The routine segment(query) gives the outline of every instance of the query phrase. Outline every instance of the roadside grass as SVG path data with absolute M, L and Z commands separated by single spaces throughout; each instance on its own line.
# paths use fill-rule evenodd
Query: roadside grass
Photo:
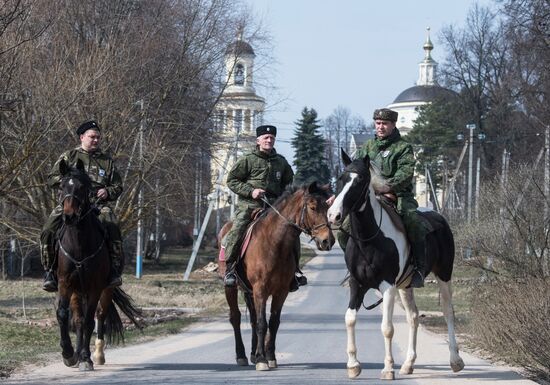
M 135 264 L 128 264 L 125 269 L 122 288 L 131 296 L 138 307 L 143 309 L 144 319 L 147 325 L 141 332 L 126 321 L 125 344 L 134 344 L 149 341 L 160 337 L 178 333 L 195 321 L 225 316 L 227 308 L 222 280 L 218 276 L 217 272 L 208 271 L 201 268 L 217 260 L 217 249 L 206 247 L 200 251 L 188 281 L 183 281 L 183 276 L 191 254 L 191 248 L 172 248 L 163 253 L 159 264 L 151 260 L 144 260 L 141 280 L 134 276 Z M 55 295 L 41 290 L 42 278 L 25 278 L 19 279 L 0 281 L 0 378 L 8 377 L 13 371 L 28 364 L 43 364 L 60 359 L 59 334 L 54 305 Z M 307 247 L 302 247 L 301 266 L 315 256 L 315 252 Z
M 455 260 L 452 279 L 452 291 L 453 295 L 452 300 L 455 313 L 455 330 L 457 334 L 465 334 L 468 330 L 470 315 L 470 297 L 472 294 L 472 281 L 479 279 L 479 270 L 469 266 L 461 260 Z M 420 315 L 420 323 L 428 329 L 437 333 L 443 334 L 447 334 L 447 326 L 441 310 L 439 291 L 439 286 L 433 274 L 430 274 L 426 280 L 424 288 L 415 290 L 414 293 L 416 302 Z

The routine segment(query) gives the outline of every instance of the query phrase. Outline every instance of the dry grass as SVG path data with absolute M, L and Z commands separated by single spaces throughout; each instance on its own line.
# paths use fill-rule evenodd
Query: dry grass
M 190 247 L 170 250 L 163 254 L 160 263 L 146 260 L 143 266 L 143 276 L 139 280 L 132 275 L 134 266 L 128 264 L 123 279 L 123 289 L 131 295 L 138 307 L 142 308 L 148 326 L 141 332 L 130 327 L 124 335 L 127 344 L 145 341 L 171 334 L 179 333 L 192 322 L 206 318 L 226 316 L 227 308 L 222 282 L 215 271 L 207 271 L 201 267 L 216 260 L 217 250 L 212 248 L 206 248 L 200 252 L 189 281 L 183 281 L 183 277 L 191 251 Z M 22 280 L 0 281 L 0 351 L 0 378 L 9 376 L 12 371 L 30 362 L 35 364 L 60 359 L 59 335 L 54 306 L 54 295 L 41 290 L 42 279 L 26 278 Z M 302 263 L 313 257 L 314 253 L 308 248 L 302 248 Z

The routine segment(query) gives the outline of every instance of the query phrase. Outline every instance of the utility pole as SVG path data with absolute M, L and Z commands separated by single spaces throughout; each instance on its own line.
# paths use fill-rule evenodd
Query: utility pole
M 475 219 L 477 220 L 479 217 L 479 206 L 480 186 L 480 157 L 478 154 L 477 158 L 476 171 L 476 176 L 475 197 Z
M 469 151 L 468 174 L 468 193 L 467 198 L 468 196 L 467 209 L 467 222 L 471 224 L 472 210 L 472 206 L 473 168 L 473 133 L 476 128 L 476 124 L 469 124 L 465 127 L 470 130 L 469 137 Z
M 201 227 L 197 237 L 194 243 L 192 253 L 185 272 L 183 278 L 184 282 L 188 280 L 202 241 L 211 213 L 216 202 L 215 196 L 218 196 L 221 186 L 231 153 L 232 152 L 228 151 L 222 168 L 220 168 L 217 179 L 215 185 L 214 199 L 211 199 Z M 235 151 L 236 149 L 236 143 L 235 145 Z
M 545 130 L 545 155 L 544 178 L 544 193 L 545 197 L 544 202 L 545 202 L 544 209 L 544 222 L 546 227 L 548 227 L 549 211 L 549 206 L 548 202 L 550 198 L 550 125 L 546 125 Z
M 142 218 L 143 198 L 143 134 L 145 126 L 144 111 L 144 101 L 142 98 L 139 102 L 141 111 L 141 116 L 139 134 L 139 171 L 140 178 L 139 182 L 140 186 L 138 196 L 138 219 L 137 234 L 136 257 L 136 278 L 140 279 L 142 277 L 143 249 L 143 222 Z
M 156 194 L 155 220 L 155 255 L 154 260 L 158 261 L 160 257 L 160 246 L 161 240 L 160 227 L 160 208 L 159 197 L 160 193 L 159 186 L 159 177 L 157 174 L 155 186 Z
M 442 205 L 441 214 L 445 210 L 450 199 L 451 198 L 453 197 L 452 192 L 456 192 L 455 188 L 454 188 L 458 174 L 464 158 L 466 151 L 468 147 L 468 143 L 467 141 L 464 145 L 458 160 L 457 165 L 455 169 L 448 188 L 449 193 L 448 193 L 446 198 Z

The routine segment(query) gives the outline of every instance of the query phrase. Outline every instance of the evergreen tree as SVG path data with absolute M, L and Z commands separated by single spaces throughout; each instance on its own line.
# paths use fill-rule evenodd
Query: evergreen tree
M 463 144 L 458 142 L 456 137 L 458 133 L 464 133 L 465 121 L 464 114 L 460 100 L 457 98 L 452 100 L 446 99 L 439 99 L 418 108 L 419 114 L 414 123 L 413 130 L 405 137 L 415 148 L 415 153 L 417 160 L 417 172 L 423 173 L 426 166 L 430 169 L 435 184 L 439 184 L 444 170 L 455 164 Z
M 314 181 L 324 184 L 328 183 L 330 178 L 330 172 L 325 157 L 325 139 L 318 130 L 321 126 L 318 124 L 317 113 L 314 109 L 309 109 L 305 106 L 302 112 L 302 118 L 296 122 L 296 127 L 291 144 L 295 151 L 294 163 L 296 170 L 294 183 L 298 185 L 310 183 Z

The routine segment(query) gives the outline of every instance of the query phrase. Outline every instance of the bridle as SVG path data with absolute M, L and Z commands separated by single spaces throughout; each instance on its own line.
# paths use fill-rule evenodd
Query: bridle
M 76 225 L 87 216 L 90 212 L 94 210 L 97 201 L 91 203 L 86 193 L 84 197 L 78 195 L 73 192 L 69 192 L 71 193 L 67 193 L 60 197 L 59 203 L 62 207 L 66 199 L 71 198 L 77 201 L 79 204 L 78 210 L 75 213 L 77 219 L 75 223 L 71 224 L 65 224 L 69 226 Z M 85 205 L 89 206 L 86 212 L 82 214 L 83 207 L 87 206 Z
M 314 239 L 319 230 L 324 227 L 331 229 L 330 224 L 329 226 L 328 222 L 318 224 L 311 227 L 311 226 L 306 225 L 305 221 L 307 206 L 307 200 L 303 205 L 301 209 L 300 218 L 298 223 L 293 222 L 284 216 L 272 205 L 269 202 L 264 195 L 261 199 L 264 203 L 272 209 L 275 213 L 286 221 L 290 225 L 301 232 L 305 233 L 311 237 L 310 241 Z M 307 194 L 303 196 L 306 198 Z
M 62 207 L 66 199 L 71 198 L 79 202 L 79 207 L 75 214 L 77 218 L 76 222 L 68 224 L 65 220 L 63 223 L 63 227 L 70 226 L 77 226 L 89 213 L 93 211 L 98 200 L 91 202 L 87 194 L 76 194 L 74 192 L 67 193 L 61 196 L 60 200 L 60 204 Z M 63 236 L 59 236 L 58 242 L 60 249 L 63 253 L 76 267 L 80 271 L 81 266 L 87 261 L 98 255 L 103 248 L 105 243 L 106 236 L 105 231 L 102 237 L 102 241 L 98 248 L 91 254 L 80 260 L 76 260 L 63 246 L 62 241 Z M 86 206 L 90 206 L 83 215 L 82 214 L 82 210 Z M 61 229 L 61 235 L 64 231 L 64 228 Z M 85 195 L 83 197 L 78 195 Z
M 376 238 L 380 232 L 381 229 L 382 219 L 383 218 L 382 213 L 383 209 L 381 204 L 380 207 L 380 216 L 379 214 L 380 219 L 378 224 L 377 229 L 373 235 L 366 238 L 359 238 L 353 235 L 349 232 L 344 229 L 340 226 L 338 229 L 353 239 L 357 242 L 369 242 Z M 360 194 L 360 197 L 365 197 L 365 201 L 370 201 L 370 197 L 368 195 L 368 191 L 370 184 L 370 180 L 368 184 L 366 182 Z M 357 207 L 356 206 L 362 201 L 359 199 L 354 202 L 354 203 L 350 209 L 350 213 L 356 211 Z

